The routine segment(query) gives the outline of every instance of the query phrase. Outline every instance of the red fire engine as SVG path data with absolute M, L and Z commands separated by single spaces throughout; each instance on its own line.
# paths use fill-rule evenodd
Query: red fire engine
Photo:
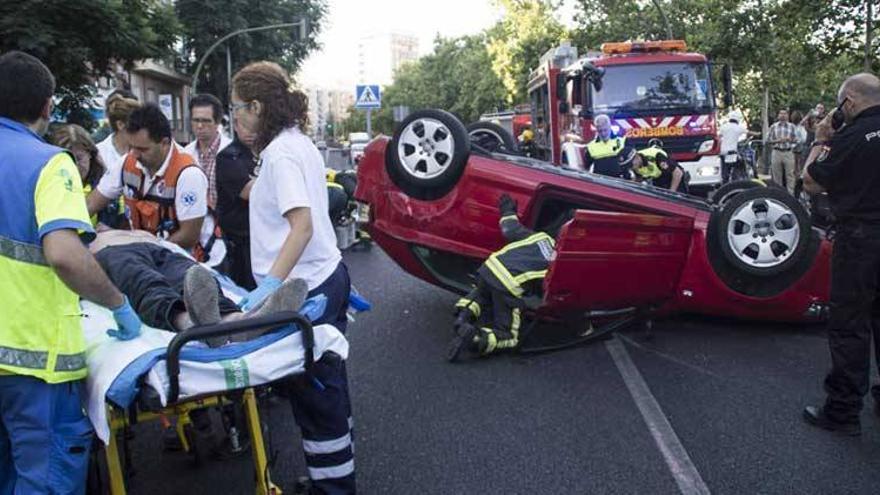
M 550 50 L 541 58 L 539 67 L 532 72 L 528 88 L 536 139 L 545 159 L 557 164 L 564 163 L 563 143 L 569 141 L 588 142 L 594 138 L 593 118 L 601 114 L 609 115 L 614 133 L 626 136 L 628 145 L 641 149 L 655 139 L 691 174 L 691 186 L 714 186 L 720 182 L 719 141 L 717 135 L 716 113 L 717 107 L 712 75 L 713 66 L 703 54 L 688 52 L 684 41 L 671 40 L 667 41 L 604 43 L 599 53 L 590 53 L 579 59 L 576 48 L 567 43 Z M 725 106 L 729 107 L 732 101 L 730 68 L 724 64 L 721 75 Z

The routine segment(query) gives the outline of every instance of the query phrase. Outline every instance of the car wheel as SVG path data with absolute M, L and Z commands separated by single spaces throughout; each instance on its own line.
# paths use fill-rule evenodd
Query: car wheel
M 775 188 L 753 189 L 734 195 L 722 206 L 718 220 L 715 224 L 717 238 L 724 256 L 734 267 L 748 274 L 765 277 L 785 272 L 800 261 L 807 249 L 811 232 L 811 223 L 808 215 L 801 205 L 785 191 Z
M 491 122 L 484 122 L 475 122 L 467 126 L 467 130 L 472 144 L 491 152 L 513 152 L 517 150 L 516 143 L 513 136 L 505 129 L 499 125 Z
M 440 110 L 422 110 L 411 114 L 401 122 L 394 134 L 386 155 L 386 169 L 394 183 L 410 196 L 425 200 L 436 199 L 446 194 L 454 187 L 462 173 L 467 162 L 470 151 L 470 145 L 467 132 L 462 123 L 450 113 Z
M 763 181 L 756 179 L 750 180 L 735 180 L 724 184 L 714 191 L 710 193 L 708 198 L 710 203 L 718 206 L 722 206 L 731 198 L 744 191 L 760 187 L 767 187 Z

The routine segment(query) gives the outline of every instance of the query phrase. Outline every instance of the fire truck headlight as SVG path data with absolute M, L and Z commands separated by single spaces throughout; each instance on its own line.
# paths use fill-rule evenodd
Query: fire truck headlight
M 713 166 L 701 166 L 697 171 L 698 175 L 703 177 L 708 176 L 714 176 L 719 174 L 719 167 Z
M 710 139 L 705 141 L 701 144 L 699 148 L 698 153 L 706 153 L 712 150 L 713 146 L 714 148 L 715 141 Z

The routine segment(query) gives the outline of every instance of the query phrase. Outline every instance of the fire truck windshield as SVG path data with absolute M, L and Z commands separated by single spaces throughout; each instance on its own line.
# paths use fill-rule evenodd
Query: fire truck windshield
M 707 112 L 714 109 L 714 100 L 708 66 L 703 63 L 652 63 L 650 64 L 617 65 L 607 66 L 603 79 L 602 89 L 598 92 L 591 86 L 591 95 L 592 109 L 594 113 L 615 113 L 619 112 L 650 113 L 659 110 L 666 112 L 678 110 L 685 112 L 694 111 Z

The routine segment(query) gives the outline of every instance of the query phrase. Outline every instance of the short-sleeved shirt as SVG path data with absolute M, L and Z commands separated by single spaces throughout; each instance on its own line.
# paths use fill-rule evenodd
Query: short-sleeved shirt
M 47 234 L 56 230 L 69 229 L 76 230 L 85 241 L 89 241 L 94 238 L 94 232 L 87 210 L 82 182 L 76 165 L 68 153 L 59 153 L 50 159 L 39 175 L 34 192 L 36 222 L 41 240 Z
M 267 275 L 277 257 L 291 229 L 284 214 L 295 208 L 309 208 L 312 222 L 312 236 L 288 278 L 301 278 L 306 281 L 310 290 L 315 289 L 333 273 L 341 260 L 341 255 L 337 247 L 335 233 L 328 212 L 328 198 L 324 162 L 320 153 L 311 140 L 294 127 L 283 130 L 261 153 L 258 174 L 250 194 L 249 215 L 251 239 L 251 260 L 254 277 L 259 282 Z
M 729 121 L 722 124 L 719 130 L 720 140 L 720 153 L 724 154 L 731 151 L 737 151 L 739 140 L 748 132 L 745 126 L 738 122 Z
M 795 142 L 784 141 L 789 139 L 797 139 L 797 130 L 794 124 L 790 122 L 780 122 L 773 123 L 769 130 L 768 137 L 768 141 L 783 141 L 772 145 L 774 150 L 783 151 L 790 151 L 798 144 Z
M 224 234 L 242 237 L 249 236 L 249 224 L 248 215 L 249 203 L 240 197 L 242 191 L 255 174 L 256 161 L 251 151 L 239 141 L 236 140 L 220 152 L 217 157 L 215 170 L 217 187 L 217 214 L 220 226 Z
M 819 156 L 817 160 L 808 167 L 808 173 L 817 183 L 827 190 L 832 210 L 839 222 L 854 220 L 880 224 L 880 105 L 865 110 L 833 137 L 829 151 Z

